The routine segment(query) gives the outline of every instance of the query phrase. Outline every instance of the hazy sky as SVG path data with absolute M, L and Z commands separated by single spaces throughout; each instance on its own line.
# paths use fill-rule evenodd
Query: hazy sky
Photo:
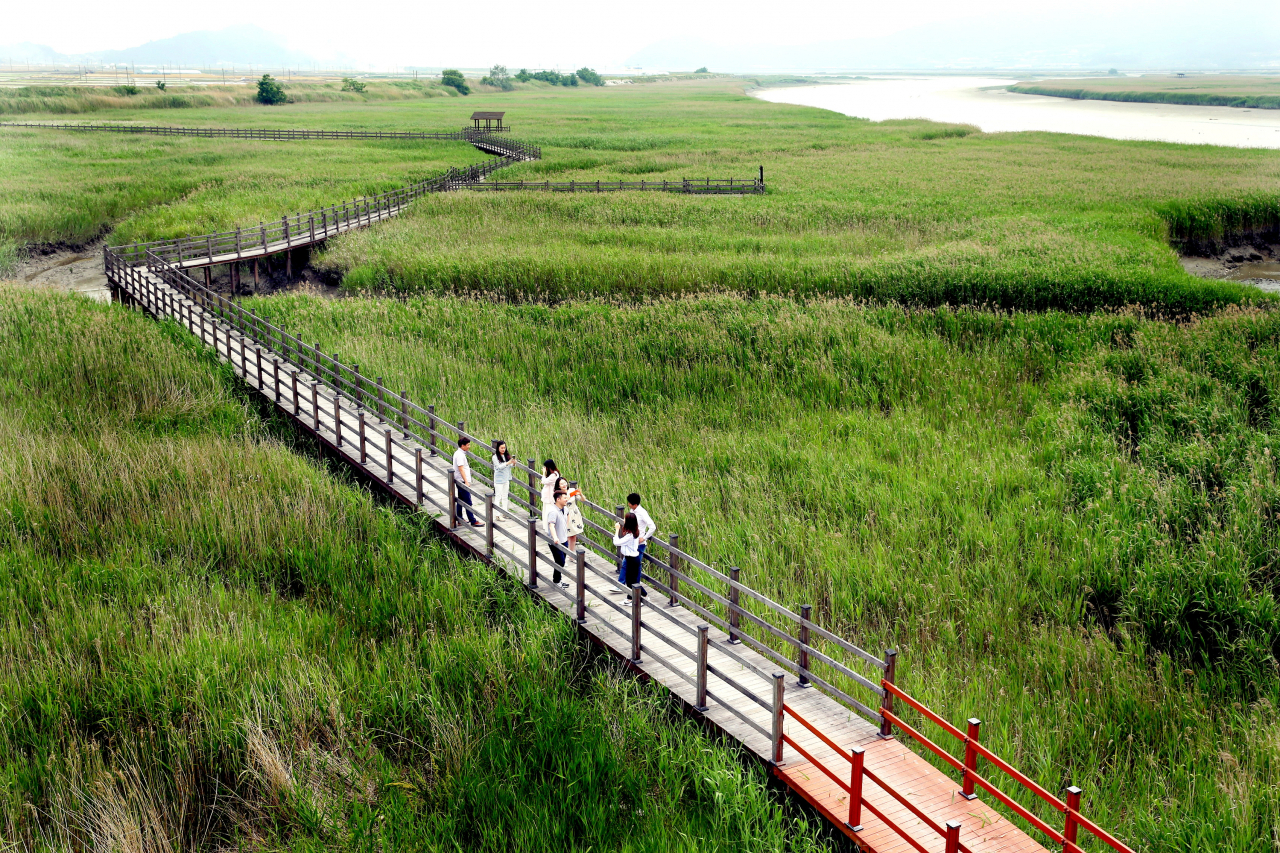
M 647 0 L 619 3 L 606 0 L 558 0 L 548 3 L 490 0 L 480 3 L 408 2 L 404 0 L 365 0 L 361 2 L 224 0 L 209 5 L 140 0 L 123 6 L 107 6 L 96 0 L 65 0 L 54 7 L 28 2 L 7 4 L 0 44 L 31 41 L 68 54 L 127 47 L 185 32 L 251 23 L 285 36 L 290 47 L 320 58 L 343 53 L 364 63 L 481 66 L 493 63 L 535 67 L 590 65 L 615 68 L 638 49 L 664 38 L 688 37 L 716 43 L 740 42 L 794 44 L 882 35 L 930 22 L 998 14 L 1026 18 L 1040 13 L 1024 0 L 902 0 L 812 0 L 782 4 L 776 0 L 737 0 L 733 3 L 704 0 Z M 1122 25 L 1141 41 L 1141 20 L 1184 20 L 1190 28 L 1206 15 L 1236 19 L 1245 30 L 1253 30 L 1259 17 L 1272 18 L 1277 0 L 1078 0 L 1068 8 L 1076 19 L 1095 18 L 1100 29 Z M 481 17 L 489 22 L 466 27 L 467 20 Z M 1065 7 L 1049 7 L 1060 15 Z

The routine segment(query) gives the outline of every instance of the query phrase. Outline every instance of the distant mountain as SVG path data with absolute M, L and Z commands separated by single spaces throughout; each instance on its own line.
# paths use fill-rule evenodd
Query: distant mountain
M 329 57 L 322 63 L 310 55 L 287 48 L 282 37 L 253 25 L 238 25 L 215 31 L 190 32 L 120 50 L 102 50 L 73 55 L 61 54 L 49 47 L 28 42 L 0 47 L 0 63 L 17 62 L 72 64 L 78 62 L 114 64 L 203 66 L 210 67 L 235 65 L 277 68 L 302 68 L 317 64 L 331 65 L 335 60 Z
M 930 23 L 884 36 L 820 42 L 796 46 L 760 44 L 721 44 L 689 38 L 663 40 L 641 50 L 627 60 L 628 67 L 687 68 L 706 66 L 717 72 L 801 72 L 871 70 L 1061 69 L 1243 69 L 1280 68 L 1280 3 L 1276 10 L 1239 21 L 1229 13 L 1157 20 L 1123 12 L 1103 17 L 1059 13 L 992 16 Z

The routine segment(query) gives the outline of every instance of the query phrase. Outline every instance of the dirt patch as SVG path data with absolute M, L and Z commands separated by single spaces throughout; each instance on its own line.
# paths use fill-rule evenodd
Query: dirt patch
M 59 246 L 31 250 L 26 260 L 17 266 L 13 279 L 36 287 L 78 293 L 94 300 L 105 302 L 111 299 L 103 266 L 102 242 L 98 241 L 81 247 L 70 248 Z
M 51 246 L 30 248 L 28 258 L 17 266 L 12 279 L 36 287 L 71 293 L 77 293 L 100 302 L 110 302 L 110 293 L 103 262 L 103 240 L 79 247 Z M 339 278 L 316 271 L 309 266 L 309 253 L 304 250 L 295 250 L 294 276 L 289 277 L 283 254 L 262 259 L 258 263 L 258 282 L 254 282 L 252 262 L 242 262 L 240 266 L 240 287 L 233 293 L 231 269 L 225 265 L 212 268 L 209 281 L 213 289 L 227 295 L 264 295 L 299 292 L 334 298 L 343 296 Z M 203 269 L 190 269 L 187 274 L 199 282 L 205 282 Z
M 1280 292 L 1280 244 L 1260 243 L 1226 249 L 1215 255 L 1185 255 L 1180 258 L 1183 268 L 1189 273 L 1198 277 L 1234 281 L 1253 285 L 1270 292 Z

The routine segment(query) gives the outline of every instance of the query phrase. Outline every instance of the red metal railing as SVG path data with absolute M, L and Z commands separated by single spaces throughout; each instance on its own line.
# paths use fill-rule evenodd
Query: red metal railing
M 948 821 L 944 828 L 865 766 L 863 749 L 855 746 L 847 753 L 788 705 L 784 705 L 784 714 L 799 723 L 815 735 L 839 757 L 851 765 L 847 782 L 797 742 L 784 733 L 780 734 L 782 742 L 789 745 L 814 766 L 828 776 L 838 787 L 849 795 L 847 825 L 854 834 L 861 830 L 861 814 L 864 807 L 921 853 L 931 853 L 928 849 L 891 820 L 888 816 L 863 796 L 863 779 L 868 779 L 878 786 L 923 823 L 945 840 L 945 853 L 970 853 L 969 848 L 959 842 L 960 822 Z
M 887 708 L 880 709 L 886 723 L 901 730 L 961 773 L 966 794 L 976 784 L 1062 847 L 1064 853 L 1085 853 L 1077 843 L 1078 829 L 1083 827 L 1118 853 L 1135 853 L 1132 849 L 1080 813 L 1080 789 L 1069 789 L 1067 802 L 1063 801 L 1007 763 L 977 741 L 923 705 L 890 681 L 884 680 L 881 684 L 887 692 L 895 696 L 965 745 L 966 760 L 961 762 Z M 1003 792 L 976 772 L 976 756 L 982 757 L 1065 816 L 1064 830 L 1059 832 Z

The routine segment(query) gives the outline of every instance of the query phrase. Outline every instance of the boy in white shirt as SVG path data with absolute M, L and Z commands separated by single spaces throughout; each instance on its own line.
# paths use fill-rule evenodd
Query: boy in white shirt
M 641 505 L 641 496 L 634 492 L 628 495 L 626 499 L 630 512 L 636 515 L 640 533 L 640 539 L 644 544 L 639 544 L 639 554 L 640 564 L 643 570 L 647 542 L 656 530 L 656 526 L 648 512 Z M 618 578 L 620 583 L 625 583 L 625 564 L 620 563 Z
M 553 574 L 553 583 L 559 584 L 563 588 L 568 588 L 569 584 L 562 581 L 562 574 L 561 569 L 565 567 L 568 550 L 568 535 L 567 512 L 566 508 L 568 495 L 563 491 L 555 491 L 554 496 L 554 506 L 547 524 L 550 534 L 557 545 L 552 547 L 553 556 L 557 566 Z
M 470 439 L 464 435 L 459 442 L 459 447 L 454 453 L 452 458 L 453 474 L 455 482 L 456 502 L 454 513 L 455 526 L 461 523 L 464 507 L 467 515 L 470 519 L 470 525 L 478 527 L 483 525 L 476 518 L 472 510 L 472 497 L 470 489 L 472 485 L 472 477 L 467 454 L 470 443 Z

